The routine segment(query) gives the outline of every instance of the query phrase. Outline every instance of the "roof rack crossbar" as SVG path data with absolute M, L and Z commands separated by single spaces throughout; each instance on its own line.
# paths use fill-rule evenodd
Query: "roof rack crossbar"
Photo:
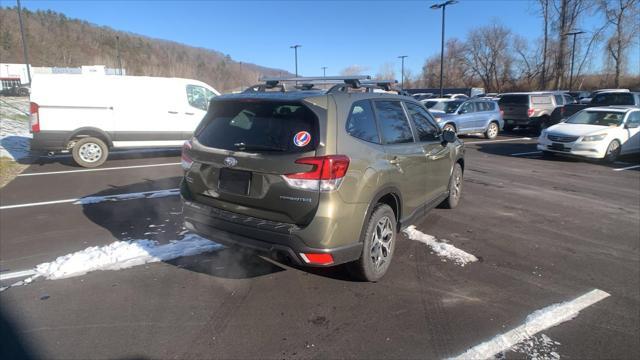
M 331 81 L 362 80 L 368 80 L 372 77 L 368 75 L 346 75 L 344 76 L 324 76 L 302 77 L 266 77 L 259 80 L 265 82 L 278 82 L 293 81 L 297 82 L 320 81 Z

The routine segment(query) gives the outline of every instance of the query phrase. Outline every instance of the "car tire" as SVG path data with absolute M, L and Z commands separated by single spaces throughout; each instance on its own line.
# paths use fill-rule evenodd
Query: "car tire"
M 492 121 L 488 126 L 483 136 L 487 139 L 495 139 L 498 135 L 499 131 L 499 127 L 498 123 Z
M 534 129 L 537 137 L 540 135 L 542 131 L 550 126 L 550 118 L 547 116 L 543 116 L 541 117 L 540 117 L 538 122 Z
M 609 163 L 616 161 L 620 154 L 621 150 L 621 145 L 619 141 L 618 140 L 614 140 L 612 141 L 611 141 L 607 148 L 603 161 Z
M 449 123 L 449 124 L 444 125 L 443 130 L 444 131 L 451 131 L 455 133 L 456 133 L 456 127 L 452 124 Z
M 79 166 L 87 168 L 93 168 L 102 165 L 107 159 L 109 151 L 108 146 L 100 139 L 93 137 L 87 137 L 79 140 L 73 145 L 72 152 L 73 159 Z
M 463 171 L 460 163 L 455 163 L 450 179 L 448 187 L 449 195 L 439 206 L 440 208 L 451 209 L 456 208 L 460 200 L 462 194 L 463 180 Z
M 503 131 L 508 132 L 510 132 L 514 130 L 514 126 L 512 125 L 504 125 L 503 130 Z
M 363 249 L 360 258 L 356 261 L 347 264 L 347 268 L 352 278 L 360 281 L 375 282 L 382 278 L 387 272 L 393 256 L 397 239 L 397 226 L 395 214 L 391 208 L 385 204 L 378 204 L 370 217 L 366 227 L 363 242 Z

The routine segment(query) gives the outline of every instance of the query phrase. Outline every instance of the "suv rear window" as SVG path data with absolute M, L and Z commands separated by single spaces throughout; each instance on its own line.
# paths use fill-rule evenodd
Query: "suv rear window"
M 504 95 L 500 98 L 499 103 L 500 104 L 524 104 L 528 105 L 529 103 L 529 96 L 527 95 L 515 94 L 517 95 Z
M 634 98 L 632 93 L 602 93 L 595 95 L 591 102 L 592 104 L 605 105 L 634 105 Z
M 531 102 L 534 104 L 551 104 L 552 102 L 551 100 L 551 96 L 532 96 L 531 98 Z
M 237 101 L 214 101 L 210 110 L 203 121 L 203 125 L 196 134 L 197 140 L 205 146 L 219 149 L 239 151 L 260 152 L 282 152 L 293 153 L 306 152 L 314 150 L 318 141 L 317 118 L 311 110 L 300 103 Z

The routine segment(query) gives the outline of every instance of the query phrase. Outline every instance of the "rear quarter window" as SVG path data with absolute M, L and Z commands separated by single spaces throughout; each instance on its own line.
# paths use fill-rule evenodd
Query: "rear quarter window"
M 371 104 L 369 100 L 362 100 L 354 103 L 351 109 L 346 125 L 346 130 L 349 135 L 362 140 L 373 143 L 380 143 L 380 139 L 377 128 Z
M 531 96 L 531 100 L 532 104 L 541 105 L 547 105 L 552 104 L 551 96 Z
M 307 107 L 300 103 L 276 102 L 262 101 L 258 102 L 248 101 L 213 101 L 210 109 L 196 133 L 197 140 L 205 146 L 225 150 L 255 152 L 277 152 L 296 153 L 312 151 L 316 148 L 318 141 L 318 121 L 316 115 Z

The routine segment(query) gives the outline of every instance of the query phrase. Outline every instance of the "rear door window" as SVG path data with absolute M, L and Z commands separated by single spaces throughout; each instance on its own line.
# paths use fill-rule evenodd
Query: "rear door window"
M 414 141 L 413 135 L 410 126 L 406 117 L 400 101 L 375 101 L 374 105 L 379 124 L 381 130 L 384 143 L 389 144 L 410 143 Z
M 557 105 L 564 105 L 563 96 L 561 95 L 554 95 L 555 99 Z
M 431 118 L 429 113 L 425 109 L 418 105 L 410 102 L 405 102 L 406 107 L 409 115 L 413 122 L 418 135 L 419 141 L 430 141 L 439 140 L 439 132 L 437 127 Z
M 196 137 L 200 143 L 208 147 L 227 150 L 254 152 L 277 152 L 296 153 L 312 151 L 316 148 L 318 142 L 317 117 L 309 108 L 299 103 L 278 102 L 214 101 L 201 126 L 196 133 Z
M 474 104 L 471 102 L 467 102 L 462 105 L 460 109 L 460 114 L 462 114 L 471 113 L 475 111 Z
M 380 140 L 371 104 L 369 100 L 361 100 L 354 103 L 351 109 L 346 125 L 347 133 L 356 138 L 369 142 L 376 143 L 380 143 Z
M 207 89 L 203 87 L 195 85 L 187 85 L 186 88 L 187 98 L 189 105 L 195 108 L 205 111 L 207 110 L 209 102 L 215 95 L 214 93 Z

